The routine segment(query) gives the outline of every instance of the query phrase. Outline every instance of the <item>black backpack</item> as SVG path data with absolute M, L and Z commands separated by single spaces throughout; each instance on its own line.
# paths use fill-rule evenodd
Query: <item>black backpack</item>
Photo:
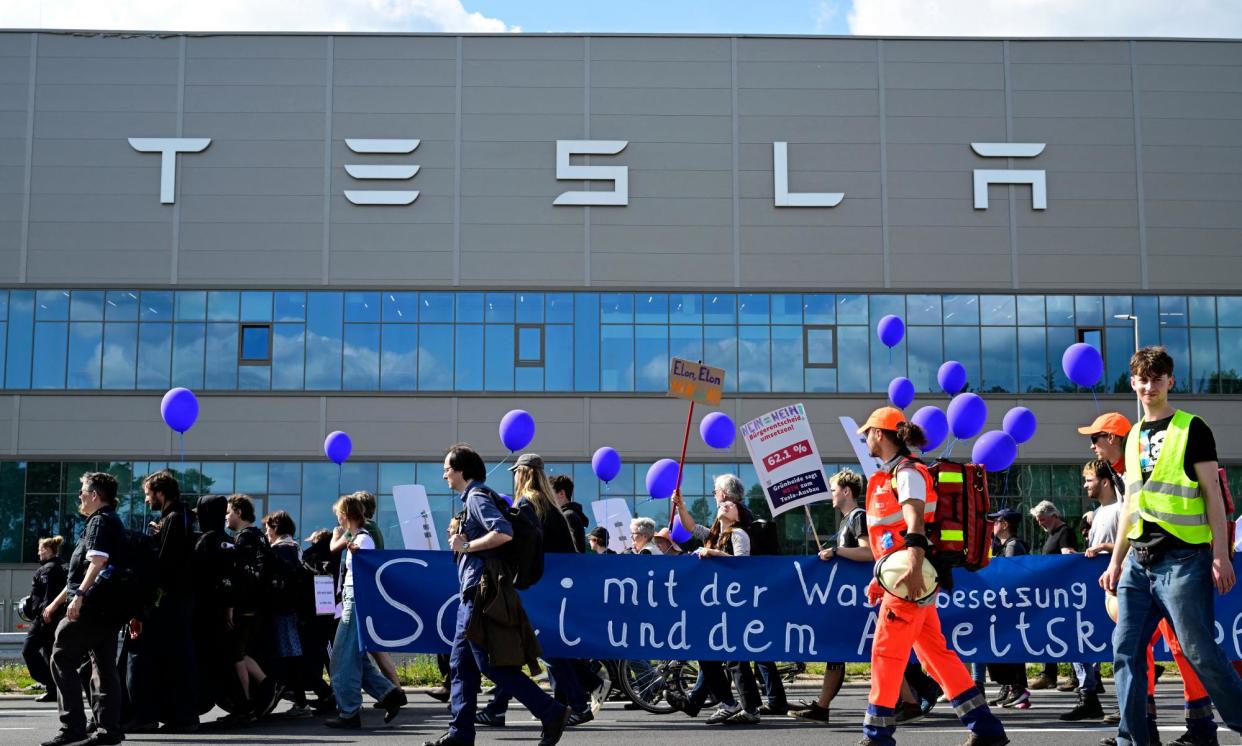
M 543 533 L 541 523 L 532 505 L 526 502 L 510 506 L 496 493 L 488 488 L 475 488 L 492 499 L 494 503 L 511 525 L 514 537 L 497 550 L 499 558 L 513 571 L 515 589 L 527 589 L 540 580 L 544 571 Z
M 753 521 L 745 530 L 750 539 L 752 556 L 779 555 L 779 538 L 778 527 L 774 521 L 761 519 Z

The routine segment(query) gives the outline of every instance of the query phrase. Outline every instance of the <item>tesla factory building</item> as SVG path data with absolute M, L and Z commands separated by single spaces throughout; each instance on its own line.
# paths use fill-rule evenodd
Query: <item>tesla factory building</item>
M 185 495 L 247 492 L 260 512 L 288 510 L 301 536 L 335 523 L 329 506 L 342 491 L 373 490 L 390 548 L 403 546 L 393 486 L 425 485 L 439 535 L 456 505 L 440 475 L 445 448 L 461 440 L 476 445 L 491 465 L 508 456 L 496 431 L 506 411 L 525 408 L 538 424 L 530 449 L 575 480 L 578 502 L 623 496 L 635 514 L 668 520 L 668 502 L 648 499 L 643 479 L 652 461 L 679 455 L 688 402 L 666 395 L 672 356 L 725 369 L 723 402 L 696 408 L 683 484 L 689 505 L 706 519 L 715 475 L 737 472 L 753 497 L 761 492 L 741 437 L 728 450 L 709 449 L 697 435 L 701 415 L 722 410 L 739 424 L 787 404 L 805 403 L 828 474 L 859 461 L 840 423 L 886 403 L 889 380 L 908 375 L 919 392 L 911 408 L 949 403 L 935 379 L 942 361 L 959 360 L 989 407 L 989 429 L 1017 404 L 1034 410 L 1040 427 L 1008 471 L 992 475 L 993 502 L 1023 508 L 1053 498 L 1074 521 L 1085 508 L 1080 473 L 1091 452 L 1077 429 L 1105 410 L 1136 413 L 1126 365 L 1136 343 L 1165 345 L 1176 361 L 1176 401 L 1214 426 L 1221 460 L 1242 478 L 1242 42 L 1150 39 L 927 39 L 525 35 L 267 35 L 0 31 L 0 629 L 15 629 L 14 599 L 26 594 L 40 536 L 76 537 L 78 476 L 93 469 L 116 474 L 131 527 L 147 523 L 140 479 L 158 468 L 176 469 Z M 1094 392 L 1074 386 L 1062 371 L 1062 352 L 1081 340 L 1101 349 L 1107 369 Z M 179 385 L 197 392 L 202 414 L 182 442 L 160 419 L 160 396 Z M 779 517 L 784 552 L 814 548 L 802 511 Z M 602 445 L 618 449 L 625 466 L 608 486 L 593 476 L 590 455 Z M 353 437 L 353 454 L 340 470 L 323 455 L 324 436 L 338 429 Z M 890 313 L 906 320 L 906 338 L 890 350 L 876 338 L 876 321 Z M 831 533 L 837 519 L 826 502 L 813 510 L 818 533 Z M 512 478 L 502 466 L 491 481 L 507 492 Z M 970 440 L 951 453 L 969 458 Z

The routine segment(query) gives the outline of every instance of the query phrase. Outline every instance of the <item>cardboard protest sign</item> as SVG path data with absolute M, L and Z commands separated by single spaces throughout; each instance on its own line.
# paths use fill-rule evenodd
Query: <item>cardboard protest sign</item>
M 440 550 L 439 540 L 425 488 L 421 485 L 397 485 L 392 489 L 405 549 Z
M 631 547 L 630 540 L 630 527 L 632 516 L 627 500 L 623 498 L 607 498 L 592 502 L 591 506 L 597 525 L 602 526 L 609 531 L 609 548 L 618 553 L 622 553 Z
M 335 599 L 334 579 L 328 575 L 316 575 L 313 579 L 314 596 L 316 615 L 334 615 L 337 609 Z
M 741 432 L 773 516 L 831 497 L 827 481 L 803 404 L 799 403 L 772 411 L 741 426 Z
M 722 400 L 725 370 L 697 362 L 674 357 L 671 361 L 670 368 L 668 394 L 675 397 L 717 406 Z

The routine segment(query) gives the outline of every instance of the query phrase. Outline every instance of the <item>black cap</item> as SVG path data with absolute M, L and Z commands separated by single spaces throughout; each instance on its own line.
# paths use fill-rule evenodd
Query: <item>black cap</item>
M 607 529 L 602 526 L 597 526 L 589 532 L 589 536 L 594 537 L 600 544 L 607 545 L 610 539 L 610 535 Z
M 1021 521 L 1022 517 L 1022 512 L 1007 507 L 993 513 L 988 514 L 987 518 L 994 521 L 1003 520 L 1009 523 L 1016 523 Z
M 539 455 L 532 453 L 523 453 L 509 470 L 513 472 L 519 467 L 525 467 L 541 471 L 544 469 L 544 463 L 542 459 Z

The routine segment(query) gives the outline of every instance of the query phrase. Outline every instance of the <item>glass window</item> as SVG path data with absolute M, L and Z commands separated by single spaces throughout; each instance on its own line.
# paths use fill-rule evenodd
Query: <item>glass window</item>
M 1139 320 L 1140 342 L 1142 346 L 1159 344 L 1161 320 L 1159 313 L 1157 296 L 1135 296 L 1133 300 L 1134 304 L 1134 314 Z
M 1217 349 L 1217 330 L 1213 328 L 1193 328 L 1190 333 L 1191 351 L 1191 374 L 1190 389 L 1197 393 L 1217 393 L 1216 377 L 1218 372 Z
M 274 295 L 274 320 L 281 322 L 304 322 L 306 318 L 306 293 L 302 291 L 276 291 Z
M 104 338 L 102 362 L 102 387 L 106 389 L 134 389 L 136 385 L 136 369 L 138 342 L 138 323 L 106 323 L 104 327 Z M 229 353 L 230 359 L 234 359 L 237 348 L 233 347 Z
M 29 388 L 31 377 L 31 359 L 33 340 L 34 292 L 15 290 L 10 292 L 7 336 L 6 375 L 6 388 L 19 389 Z
M 384 292 L 382 299 L 383 310 L 382 316 L 384 323 L 417 323 L 419 307 L 417 292 Z
M 1017 392 L 1017 355 L 1016 330 L 1010 327 L 985 327 L 981 330 L 982 336 L 982 375 L 980 390 L 984 392 Z
M 1133 304 L 1130 296 L 1104 296 L 1104 320 L 1107 325 L 1127 325 L 1131 323 L 1128 319 L 1119 319 L 1116 317 L 1131 315 L 1133 312 Z
M 75 321 L 103 321 L 105 292 L 94 290 L 74 290 L 72 294 L 70 318 Z
M 739 371 L 739 389 L 743 391 L 764 392 L 771 391 L 771 357 L 770 326 L 744 325 L 739 327 L 738 351 Z
M 345 322 L 379 322 L 381 310 L 379 293 L 366 291 L 345 292 Z
M 202 467 L 203 489 L 210 493 L 225 494 L 234 492 L 234 462 L 203 462 Z
M 574 390 L 579 391 L 598 391 L 600 386 L 600 319 L 599 296 L 591 293 L 575 293 L 574 361 Z
M 803 299 L 804 323 L 809 324 L 834 324 L 836 320 L 836 299 L 834 295 L 828 294 L 804 294 Z
M 1072 392 L 1076 390 L 1076 386 L 1066 377 L 1061 362 L 1064 353 L 1067 348 L 1078 341 L 1076 328 L 1068 327 L 1061 327 L 1051 326 L 1046 328 L 1047 340 L 1047 366 L 1050 373 L 1052 385 L 1050 391 Z
M 68 378 L 68 387 L 74 389 L 98 389 L 101 384 L 101 371 L 103 324 L 96 322 L 75 322 L 70 324 L 70 331 L 67 370 Z
M 515 303 L 515 320 L 519 323 L 542 323 L 544 319 L 544 297 L 542 293 L 525 292 L 516 294 Z
M 482 324 L 458 324 L 455 329 L 456 339 L 455 349 L 457 362 L 452 369 L 455 377 L 454 388 L 460 391 L 477 391 L 483 389 L 483 372 L 484 368 L 483 357 L 484 348 L 483 329 Z
M 1159 305 L 1160 322 L 1162 326 L 1186 326 L 1188 321 L 1187 316 L 1186 296 L 1159 296 Z
M 943 316 L 941 295 L 909 295 L 907 299 L 908 316 L 906 320 L 908 325 L 941 325 Z
M 60 497 L 56 495 L 35 495 L 27 494 L 25 501 L 25 526 L 22 561 L 28 563 L 38 563 L 37 544 L 39 538 L 60 534 L 64 536 L 71 542 L 76 541 L 77 535 L 69 531 L 62 533 L 60 521 Z
M 772 390 L 796 393 L 803 391 L 802 368 L 802 326 L 772 326 Z
M 254 361 L 270 362 L 271 356 L 271 324 L 242 324 L 241 331 L 240 359 L 247 362 Z
M 417 390 L 419 369 L 418 362 L 418 333 L 420 328 L 416 325 L 395 324 L 382 326 L 381 344 L 382 348 L 380 378 L 381 390 L 412 391 Z
M 32 387 L 38 389 L 65 389 L 66 373 L 66 359 L 68 336 L 68 324 L 64 322 L 37 322 L 35 325 L 33 361 L 33 378 Z
M 703 322 L 703 297 L 697 293 L 673 293 L 668 296 L 668 314 L 670 322 L 676 324 L 698 324 Z
M 666 325 L 636 325 L 635 330 L 635 388 L 639 391 L 666 391 L 668 387 L 668 372 L 670 367 L 668 329 Z
M 1073 296 L 1047 296 L 1046 301 L 1047 324 L 1051 326 L 1074 325 L 1076 316 Z
M 453 326 L 448 324 L 420 324 L 419 330 L 418 369 L 418 389 L 426 391 L 448 391 L 453 389 L 454 345 Z
M 904 319 L 906 315 L 906 299 L 904 295 L 886 294 L 870 295 L 870 318 L 876 323 L 886 315 L 896 315 Z
M 7 320 L 8 312 L 8 291 L 6 290 L 0 289 L 0 321 Z
M 207 303 L 205 291 L 177 291 L 175 296 L 176 306 L 176 321 L 205 321 Z
M 802 321 L 802 296 L 798 294 L 775 294 L 770 296 L 772 324 L 791 324 L 800 325 Z
M 1044 298 L 1040 296 L 1017 296 L 1018 321 L 1019 325 L 1041 326 L 1045 325 L 1045 311 Z
M 268 363 L 261 365 L 247 365 L 239 366 L 238 373 L 238 390 L 269 390 L 271 385 L 271 367 Z
M 542 365 L 544 353 L 543 336 L 543 325 L 520 325 L 516 327 L 517 333 L 517 363 Z
M 603 293 L 599 297 L 601 323 L 633 323 L 633 295 L 628 293 Z
M 545 391 L 573 391 L 573 327 L 568 324 L 548 324 L 545 328 L 546 337 L 545 356 Z M 551 309 L 551 300 L 549 300 L 549 312 Z
M 484 388 L 490 391 L 514 391 L 514 364 L 515 356 L 514 341 L 515 333 L 513 324 L 488 324 L 485 328 L 486 352 L 484 363 Z M 512 315 L 511 306 L 508 314 Z
M 228 390 L 237 389 L 238 324 L 234 323 L 207 323 L 205 370 L 205 386 L 209 389 Z
M 1016 305 L 1014 296 L 1008 295 L 982 295 L 980 299 L 980 309 L 982 325 L 1014 325 L 1016 321 Z
M 241 321 L 258 321 L 271 322 L 273 314 L 273 296 L 271 292 L 265 291 L 246 291 L 241 293 Z
M 1242 393 L 1242 328 L 1221 328 L 1219 332 L 1219 353 L 1220 361 L 1219 393 L 1226 394 L 1233 394 Z
M 268 492 L 268 471 L 266 462 L 236 462 L 235 467 L 235 490 L 240 493 L 251 494 L 260 494 Z
M 738 350 L 737 327 L 733 326 L 704 326 L 704 364 L 725 369 L 725 392 L 732 392 L 738 391 L 739 382 L 738 369 Z
M 634 366 L 633 327 L 628 325 L 612 324 L 603 324 L 601 331 L 601 391 L 632 391 L 634 387 Z
M 1242 296 L 1235 296 L 1231 297 L 1223 296 L 1218 296 L 1217 301 L 1218 323 L 1222 326 L 1242 326 Z
M 968 385 L 965 390 L 976 390 L 981 380 L 980 355 L 980 339 L 978 327 L 950 327 L 946 326 L 944 330 L 944 347 L 948 358 L 959 361 L 966 368 Z
M 421 292 L 419 296 L 420 303 L 419 320 L 425 322 L 451 323 L 454 319 L 454 294 L 447 292 Z M 482 294 L 468 294 L 473 297 L 472 303 L 463 304 L 459 302 L 457 320 L 462 321 L 482 321 Z M 462 318 L 463 306 L 471 306 L 469 315 L 472 318 Z
M 870 328 L 855 326 L 837 326 L 838 340 L 841 352 L 838 365 L 838 384 L 840 392 L 870 392 L 870 377 L 869 354 Z
M 173 325 L 172 384 L 193 389 L 202 387 L 204 378 L 205 340 L 205 323 L 178 323 Z
M 138 389 L 167 389 L 170 385 L 170 378 L 172 347 L 172 323 L 144 323 L 139 326 L 139 339 L 137 385 Z
M 939 367 L 944 361 L 942 349 L 942 328 L 938 326 L 908 327 L 906 341 L 908 349 L 908 376 L 918 392 L 939 392 L 937 377 Z
M 456 322 L 480 323 L 484 322 L 484 293 L 477 293 L 458 292 L 456 296 Z M 429 302 L 428 294 L 424 294 L 424 303 Z M 424 306 L 423 311 L 427 311 L 427 306 Z
M 547 293 L 545 300 L 546 323 L 560 323 L 573 324 L 573 293 L 564 293 Z
M 1190 322 L 1193 326 L 1203 326 L 1212 327 L 1216 325 L 1216 317 L 1215 298 L 1211 296 L 1190 296 L 1189 300 Z
M 18 563 L 22 561 L 22 547 L 25 506 L 24 474 L 25 464 L 21 462 L 0 462 L 0 563 Z
M 738 298 L 738 316 L 740 324 L 768 324 L 770 320 L 770 311 L 769 296 L 765 294 L 740 294 Z
M 855 294 L 837 295 L 837 319 L 839 324 L 868 324 L 867 308 L 868 304 L 868 296 Z
M 1128 325 L 1124 327 L 1110 327 L 1105 331 L 1107 357 L 1105 377 L 1103 381 L 1105 391 L 1112 391 L 1118 393 L 1130 393 L 1132 390 L 1129 384 L 1129 360 L 1134 350 L 1134 343 L 1132 327 Z
M 966 325 L 979 325 L 979 305 L 977 295 L 958 295 L 944 295 L 942 300 L 944 324 L 961 326 Z
M 1187 392 L 1191 390 L 1192 376 L 1187 374 L 1191 372 L 1190 362 L 1188 329 L 1184 327 L 1169 327 L 1162 328 L 1161 341 L 1174 361 L 1174 392 Z
M 508 292 L 490 292 L 486 294 L 485 304 L 486 308 L 485 321 L 489 323 L 512 323 L 514 319 L 514 293 Z
M 138 292 L 123 290 L 110 290 L 106 292 L 105 309 L 105 321 L 134 321 L 138 320 L 139 300 Z
M 277 323 L 273 325 L 272 350 L 272 371 L 271 388 L 278 390 L 303 390 L 303 382 L 305 347 L 305 325 L 301 323 Z
M 669 356 L 690 360 L 703 360 L 702 327 L 697 325 L 688 325 L 674 324 L 669 327 Z
M 835 367 L 836 363 L 835 332 L 835 327 L 820 327 L 808 326 L 804 327 L 805 333 L 806 363 L 808 367 Z
M 35 315 L 36 321 L 67 321 L 69 317 L 70 293 L 65 290 L 38 290 L 36 294 L 36 311 Z
M 373 324 L 364 324 L 346 323 L 344 327 L 343 348 L 343 389 L 348 390 L 374 391 L 379 388 L 379 364 L 380 326 Z
M 1103 301 L 1101 296 L 1075 296 L 1076 326 L 1100 326 L 1104 325 L 1103 310 Z
M 337 390 L 341 388 L 343 318 L 343 297 L 341 293 L 329 292 L 313 292 L 308 294 L 306 342 L 306 389 L 311 390 Z
M 207 296 L 207 321 L 231 321 L 235 322 L 239 320 L 239 307 L 240 293 L 236 291 L 208 291 Z
M 705 295 L 703 301 L 703 319 L 705 324 L 736 324 L 736 296 L 731 294 L 715 294 L 709 296 Z

